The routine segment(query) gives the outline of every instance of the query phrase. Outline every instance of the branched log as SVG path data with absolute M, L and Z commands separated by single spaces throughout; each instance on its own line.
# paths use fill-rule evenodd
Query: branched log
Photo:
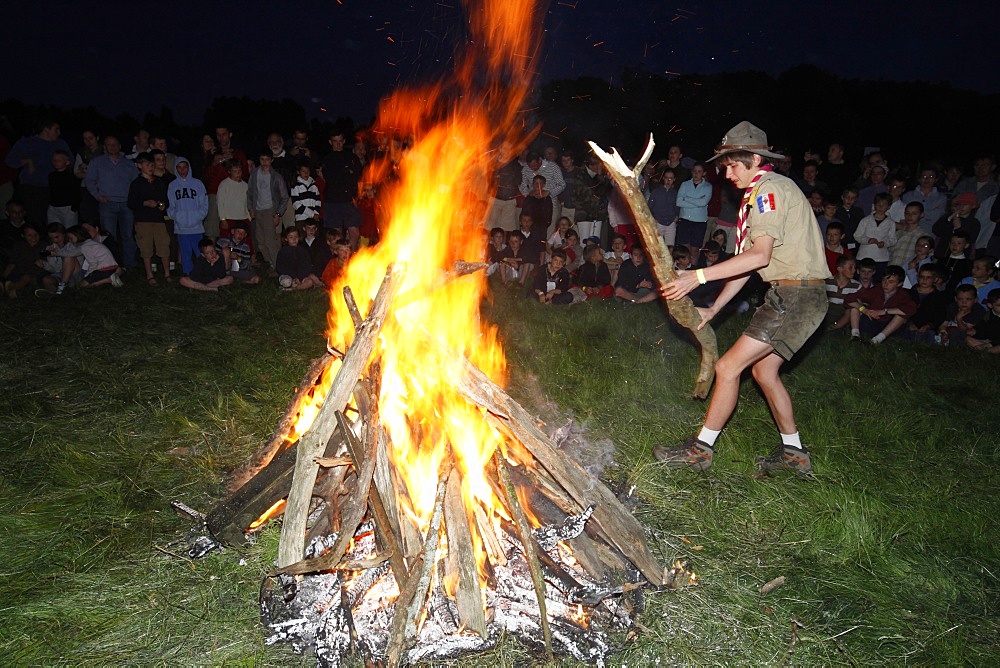
M 323 454 L 329 439 L 336 426 L 336 411 L 343 411 L 355 389 L 358 379 L 367 364 L 395 293 L 400 283 L 399 276 L 401 269 L 390 267 L 373 302 L 368 316 L 359 328 L 350 349 L 346 353 L 336 376 L 311 427 L 299 440 L 292 486 L 288 499 L 279 547 L 278 566 L 284 568 L 301 560 L 303 555 L 306 523 L 308 507 L 318 468 L 315 459 Z
M 657 230 L 656 223 L 642 194 L 637 177 L 651 154 L 654 146 L 653 137 L 651 133 L 643 157 L 633 170 L 628 168 L 615 148 L 610 155 L 593 142 L 588 142 L 594 152 L 606 166 L 609 174 L 625 198 L 634 216 L 639 234 L 647 253 L 654 276 L 661 285 L 676 279 L 671 257 Z M 701 316 L 688 296 L 681 300 L 665 300 L 670 315 L 681 325 L 689 330 L 699 343 L 701 355 L 699 371 L 692 397 L 700 399 L 706 398 L 714 378 L 714 366 L 718 356 L 718 347 L 715 332 L 707 323 L 700 331 Z

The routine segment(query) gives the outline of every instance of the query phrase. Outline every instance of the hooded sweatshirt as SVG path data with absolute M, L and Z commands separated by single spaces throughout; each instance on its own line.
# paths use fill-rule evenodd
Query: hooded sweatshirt
M 176 157 L 175 167 L 182 163 L 188 163 L 189 171 L 187 178 L 181 178 L 178 174 L 174 180 L 169 183 L 168 190 L 168 203 L 167 214 L 174 221 L 175 234 L 204 234 L 203 221 L 207 215 L 209 206 L 206 188 L 202 182 L 193 176 L 193 170 L 190 170 L 190 161 L 183 157 Z

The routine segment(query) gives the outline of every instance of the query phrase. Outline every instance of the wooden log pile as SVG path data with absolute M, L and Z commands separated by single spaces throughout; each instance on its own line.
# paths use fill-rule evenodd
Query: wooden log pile
M 394 666 L 427 655 L 442 658 L 453 648 L 481 649 L 495 642 L 499 618 L 523 625 L 528 617 L 536 621 L 537 643 L 551 660 L 554 648 L 588 661 L 603 641 L 598 633 L 581 649 L 578 635 L 586 631 L 584 618 L 620 621 L 629 616 L 621 596 L 641 584 L 663 585 L 667 574 L 646 545 L 641 526 L 608 488 L 555 446 L 528 412 L 466 358 L 420 331 L 430 366 L 441 368 L 444 360 L 459 361 L 459 376 L 449 380 L 504 438 L 487 465 L 487 479 L 504 506 L 497 514 L 479 504 L 469 507 L 462 494 L 462 473 L 447 454 L 438 473 L 433 511 L 427 526 L 421 529 L 400 502 L 408 494 L 388 454 L 392 451 L 378 413 L 379 361 L 374 344 L 396 296 L 401 270 L 389 270 L 365 318 L 359 314 L 348 289 L 345 293 L 356 331 L 311 426 L 293 446 L 282 450 L 209 515 L 208 528 L 223 542 L 236 542 L 250 515 L 286 497 L 276 570 L 265 580 L 260 604 L 273 641 L 290 640 L 299 649 L 309 646 L 331 666 L 334 655 L 360 649 L 368 662 Z M 446 635 L 417 648 L 418 638 L 431 624 Z M 534 592 L 534 613 L 514 610 L 524 602 L 517 587 Z M 476 552 L 487 555 L 485 563 L 477 563 Z

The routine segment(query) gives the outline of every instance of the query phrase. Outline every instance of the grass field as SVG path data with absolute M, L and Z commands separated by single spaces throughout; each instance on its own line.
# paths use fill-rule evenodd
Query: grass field
M 841 336 L 823 335 L 785 373 L 803 436 L 813 453 L 815 479 L 752 478 L 754 458 L 771 450 L 776 437 L 767 408 L 751 381 L 744 382 L 739 408 L 719 442 L 716 464 L 708 474 L 665 470 L 648 455 L 656 442 L 679 442 L 699 426 L 705 405 L 688 399 L 696 368 L 696 351 L 670 330 L 658 306 L 638 307 L 600 303 L 553 309 L 502 294 L 484 310 L 502 331 L 511 361 L 511 392 L 529 404 L 540 392 L 617 445 L 616 466 L 606 472 L 615 491 L 636 487 L 637 513 L 654 552 L 665 562 L 686 558 L 701 580 L 696 588 L 651 593 L 640 621 L 647 630 L 621 646 L 613 665 L 698 664 L 1000 664 L 1000 572 L 996 386 L 1000 361 L 980 354 L 887 343 L 877 348 L 850 344 Z M 271 434 L 309 360 L 322 352 L 326 303 L 321 294 L 284 294 L 265 286 L 210 294 L 128 285 L 122 290 L 0 302 L 0 327 L 6 352 L 0 362 L 0 551 L 4 556 L 0 588 L 0 657 L 12 665 L 294 665 L 304 661 L 284 647 L 264 647 L 256 602 L 259 583 L 277 553 L 278 526 L 270 526 L 255 545 L 191 561 L 182 557 L 188 524 L 169 510 L 173 498 L 205 511 L 223 494 L 225 475 Z M 512 642 L 487 656 L 469 657 L 462 665 L 523 665 L 529 661 Z M 745 315 L 719 326 L 723 350 L 740 332 Z M 757 592 L 760 585 L 783 574 L 788 583 L 764 598 Z

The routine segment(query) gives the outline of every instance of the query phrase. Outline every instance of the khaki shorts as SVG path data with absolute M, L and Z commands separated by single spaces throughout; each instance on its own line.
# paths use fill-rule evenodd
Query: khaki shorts
M 827 313 L 828 303 L 825 286 L 772 286 L 765 295 L 764 302 L 755 312 L 749 325 L 744 334 L 754 339 L 771 345 L 778 354 L 786 360 L 790 360 L 822 323 Z
M 167 262 L 170 256 L 170 239 L 164 223 L 154 222 L 135 222 L 135 241 L 139 249 L 142 258 L 147 259 L 157 255 L 162 262 Z

